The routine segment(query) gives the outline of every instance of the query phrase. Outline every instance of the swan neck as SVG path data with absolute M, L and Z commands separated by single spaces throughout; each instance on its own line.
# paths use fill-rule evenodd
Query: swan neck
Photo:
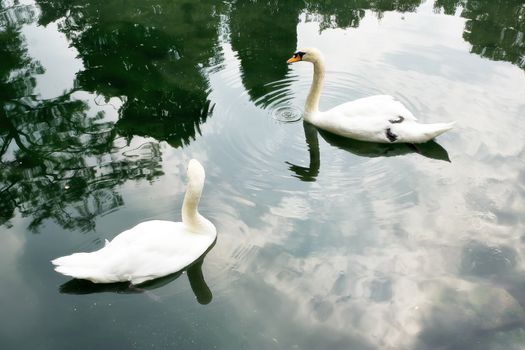
M 203 224 L 203 219 L 206 220 L 198 213 L 198 206 L 203 189 L 204 181 L 198 181 L 190 180 L 188 184 L 182 207 L 182 221 L 190 230 L 194 231 L 198 231 L 202 228 Z
M 309 93 L 306 100 L 305 109 L 305 120 L 309 121 L 313 118 L 314 114 L 319 111 L 319 101 L 321 90 L 323 84 L 325 73 L 324 61 L 320 58 L 314 62 L 313 61 L 314 69 L 313 78 Z

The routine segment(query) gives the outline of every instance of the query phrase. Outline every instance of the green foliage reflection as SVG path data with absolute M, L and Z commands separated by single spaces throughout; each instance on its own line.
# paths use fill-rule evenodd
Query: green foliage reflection
M 328 28 L 341 28 L 358 27 L 361 21 L 365 16 L 366 10 L 370 10 L 374 12 L 378 18 L 382 17 L 384 12 L 392 11 L 405 12 L 414 12 L 423 0 L 397 0 L 393 1 L 375 0 L 354 0 L 350 1 L 340 0 L 323 1 L 305 0 L 307 12 L 314 13 L 321 15 L 321 30 Z
M 139 178 L 153 179 L 161 173 L 159 144 L 151 144 L 149 156 L 132 159 L 128 157 L 107 159 L 115 148 L 116 130 L 113 123 L 105 121 L 102 112 L 90 117 L 88 103 L 75 97 L 76 89 L 56 98 L 44 100 L 35 94 L 36 76 L 43 73 L 42 65 L 28 56 L 25 40 L 21 33 L 22 25 L 34 19 L 32 7 L 8 6 L 0 2 L 0 10 L 9 21 L 2 21 L 0 28 L 0 54 L 5 59 L 0 67 L 0 176 L 0 224 L 8 224 L 16 209 L 24 216 L 32 217 L 30 227 L 34 232 L 45 219 L 52 219 L 65 228 L 93 229 L 96 216 L 122 205 L 122 198 L 114 188 L 128 179 Z
M 209 88 L 204 69 L 215 65 L 221 61 L 218 39 L 220 19 L 217 1 L 142 1 L 123 6 L 120 1 L 37 1 L 42 9 L 41 23 L 59 20 L 61 30 L 77 49 L 85 67 L 77 76 L 77 85 L 84 90 L 110 97 L 124 97 L 124 104 L 119 112 L 120 116 L 117 126 L 119 134 L 129 137 L 136 135 L 147 136 L 166 141 L 175 147 L 187 144 L 194 138 L 200 124 L 206 120 L 212 109 L 207 98 Z
M 447 14 L 452 14 L 461 9 L 461 16 L 467 19 L 463 36 L 464 39 L 472 45 L 471 52 L 493 60 L 500 60 L 510 62 L 525 70 L 525 4 L 520 0 L 437 0 L 434 5 L 436 10 L 442 10 Z
M 43 221 L 50 218 L 66 228 L 92 229 L 97 215 L 113 210 L 122 204 L 122 198 L 115 188 L 131 178 L 152 180 L 161 174 L 161 153 L 157 141 L 140 146 L 138 157 L 125 156 L 119 149 L 135 136 L 151 137 L 179 148 L 197 137 L 201 126 L 213 112 L 213 106 L 208 97 L 210 90 L 207 74 L 222 63 L 221 40 L 229 40 L 240 62 L 241 79 L 253 102 L 264 106 L 271 102 L 272 83 L 286 78 L 288 67 L 283 63 L 297 44 L 296 28 L 302 16 L 320 21 L 320 29 L 358 27 L 365 15 L 382 16 L 385 11 L 415 11 L 422 0 L 375 1 L 355 0 L 310 1 L 170 0 L 152 0 L 123 2 L 114 0 L 66 1 L 35 0 L 39 8 L 14 1 L 0 0 L 0 224 L 8 224 L 17 211 L 32 219 L 31 228 L 36 230 Z M 463 36 L 472 46 L 472 52 L 494 60 L 505 60 L 525 69 L 524 26 L 525 10 L 522 1 L 456 0 L 436 0 L 435 9 L 449 14 L 460 13 L 467 20 Z M 37 93 L 36 78 L 44 73 L 44 67 L 28 54 L 22 27 L 34 23 L 44 26 L 54 22 L 76 50 L 84 66 L 76 75 L 73 89 L 49 100 L 42 99 Z M 80 92 L 87 92 L 104 100 L 118 98 L 122 103 L 118 111 L 118 122 L 108 121 L 104 114 L 94 112 Z

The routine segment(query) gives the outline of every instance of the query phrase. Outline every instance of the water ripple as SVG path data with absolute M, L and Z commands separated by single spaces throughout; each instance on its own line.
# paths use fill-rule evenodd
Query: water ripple
M 290 106 L 279 106 L 271 110 L 271 115 L 273 119 L 279 122 L 285 123 L 289 123 L 298 121 L 301 119 L 303 111 L 300 107 L 292 105 Z

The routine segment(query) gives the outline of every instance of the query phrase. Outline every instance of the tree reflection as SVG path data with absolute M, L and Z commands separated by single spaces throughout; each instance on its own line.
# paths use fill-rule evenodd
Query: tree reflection
M 119 112 L 120 116 L 117 126 L 119 134 L 129 137 L 136 135 L 147 136 L 166 141 L 175 147 L 187 144 L 194 138 L 200 124 L 206 120 L 212 109 L 207 98 L 209 88 L 204 69 L 217 64 L 222 59 L 219 54 L 218 35 L 220 17 L 217 8 L 221 3 L 212 0 L 190 1 L 135 1 L 123 7 L 121 1 L 38 1 L 42 9 L 41 24 L 60 19 L 60 29 L 77 49 L 85 67 L 77 76 L 77 85 L 84 90 L 110 97 L 124 97 L 124 103 Z
M 43 67 L 28 55 L 21 32 L 22 25 L 36 21 L 34 7 L 17 5 L 10 8 L 0 2 L 0 53 L 3 61 L 0 70 L 0 157 L 2 168 L 0 175 L 0 224 L 8 224 L 17 209 L 21 214 L 32 218 L 30 228 L 36 231 L 43 220 L 51 218 L 66 229 L 94 229 L 96 216 L 110 211 L 123 204 L 122 199 L 115 187 L 130 179 L 152 179 L 162 174 L 160 145 L 154 141 L 144 144 L 131 155 L 129 151 L 119 155 L 118 138 L 123 136 L 129 142 L 135 135 L 152 137 L 178 147 L 189 143 L 213 109 L 207 97 L 209 89 L 205 70 L 221 61 L 218 48 L 219 14 L 218 8 L 222 3 L 215 1 L 136 1 L 132 7 L 117 1 L 37 1 L 41 11 L 38 24 L 46 25 L 54 21 L 76 49 L 83 62 L 83 69 L 77 75 L 74 89 L 54 99 L 42 100 L 35 94 L 36 76 L 43 73 Z M 119 110 L 119 119 L 116 123 L 105 121 L 102 111 L 94 116 L 88 104 L 78 97 L 77 91 L 88 91 L 108 99 L 118 97 L 123 103 Z
M 328 28 L 341 28 L 358 27 L 361 21 L 365 16 L 366 10 L 372 10 L 380 19 L 384 12 L 391 11 L 406 12 L 415 11 L 423 0 L 396 0 L 392 1 L 372 0 L 354 0 L 352 1 L 338 0 L 327 2 L 323 2 L 308 0 L 305 2 L 307 11 L 311 13 L 315 13 L 320 15 L 320 26 L 321 30 Z
M 270 103 L 269 99 L 259 99 L 266 96 L 275 89 L 267 84 L 283 79 L 288 71 L 288 67 L 283 62 L 283 57 L 287 57 L 296 46 L 297 40 L 296 28 L 299 21 L 299 14 L 303 5 L 301 2 L 289 1 L 272 1 L 270 6 L 267 1 L 257 0 L 255 1 L 240 1 L 234 2 L 230 15 L 231 44 L 240 61 L 241 74 L 242 81 L 251 98 L 264 106 Z
M 152 137 L 178 147 L 188 144 L 199 132 L 199 126 L 211 115 L 213 107 L 208 98 L 209 88 L 206 71 L 222 62 L 219 41 L 222 26 L 229 25 L 231 43 L 240 61 L 242 80 L 252 100 L 264 105 L 270 103 L 268 96 L 275 88 L 267 83 L 282 80 L 289 72 L 284 60 L 297 43 L 296 28 L 302 12 L 321 16 L 321 27 L 357 27 L 368 9 L 380 15 L 385 11 L 415 11 L 421 0 L 389 1 L 363 1 L 299 2 L 281 1 L 153 0 L 128 2 L 125 6 L 114 0 L 37 1 L 41 11 L 38 20 L 34 7 L 0 0 L 0 159 L 0 224 L 8 223 L 17 210 L 23 215 L 32 218 L 31 228 L 36 230 L 43 220 L 51 218 L 66 228 L 93 229 L 96 216 L 122 205 L 122 199 L 114 187 L 130 179 L 152 179 L 161 174 L 159 145 L 155 142 L 141 145 L 139 158 L 120 155 L 116 145 L 120 136 L 129 141 L 136 135 Z M 451 13 L 461 7 L 461 15 L 467 19 L 464 38 L 473 45 L 472 51 L 488 58 L 509 61 L 525 69 L 523 36 L 525 11 L 520 1 L 456 0 L 437 0 L 435 6 Z M 28 55 L 24 38 L 21 33 L 22 26 L 37 20 L 41 26 L 55 21 L 77 51 L 84 66 L 75 79 L 75 88 L 56 98 L 43 101 L 36 93 L 36 77 L 43 73 L 43 66 Z M 102 113 L 93 116 L 89 105 L 79 97 L 77 91 L 87 91 L 107 99 L 118 97 L 122 102 L 117 123 L 108 122 Z M 371 150 L 344 141 L 344 148 L 358 153 L 381 154 L 392 150 Z M 317 175 L 319 162 L 314 159 L 313 165 L 306 169 L 292 168 L 312 181 Z M 229 15 L 229 22 L 222 19 L 224 14 Z M 398 149 L 393 153 L 413 150 Z
M 327 2 L 312 1 L 296 2 L 274 0 L 270 2 L 258 0 L 248 2 L 231 1 L 230 21 L 231 43 L 240 61 L 242 80 L 252 100 L 257 104 L 265 106 L 271 103 L 272 97 L 270 93 L 276 88 L 268 83 L 283 80 L 289 70 L 282 62 L 283 57 L 288 57 L 291 48 L 295 48 L 297 43 L 296 28 L 299 21 L 299 14 L 306 12 L 308 21 L 309 16 L 319 16 L 316 20 L 320 21 L 320 29 L 358 27 L 368 10 L 374 12 L 380 19 L 386 11 L 413 12 L 422 4 L 421 0 L 374 1 L 356 0 L 352 1 L 338 0 Z M 445 13 L 453 15 L 459 7 L 463 7 L 462 16 L 468 19 L 463 37 L 473 45 L 472 52 L 494 60 L 507 60 L 525 69 L 524 51 L 525 11 L 521 1 L 457 0 L 435 0 L 435 9 L 443 8 Z M 286 87 L 287 83 L 283 83 L 282 89 Z
M 89 107 L 87 103 L 74 97 L 75 90 L 50 100 L 42 100 L 35 94 L 36 76 L 43 73 L 42 65 L 29 57 L 21 31 L 22 25 L 34 21 L 34 13 L 31 7 L 18 6 L 9 9 L 1 2 L 0 11 L 4 16 L 0 24 L 0 54 L 3 59 L 0 71 L 0 163 L 2 170 L 0 174 L 0 224 L 8 224 L 17 209 L 22 216 L 31 217 L 30 229 L 36 231 L 44 219 L 52 219 L 67 229 L 93 229 L 96 216 L 122 205 L 122 200 L 114 187 L 131 178 L 142 178 L 151 179 L 161 174 L 159 144 L 151 144 L 148 156 L 133 159 L 113 157 L 106 158 L 115 148 L 116 129 L 112 123 L 103 120 L 104 115 L 100 113 L 93 117 L 88 114 Z
M 297 36 L 296 29 L 300 19 L 299 15 L 304 12 L 310 15 L 320 15 L 320 29 L 357 27 L 366 14 L 365 10 L 373 10 L 380 18 L 385 11 L 415 11 L 420 4 L 422 0 L 386 1 L 351 1 L 339 0 L 327 2 L 312 1 L 308 0 L 301 2 L 275 0 L 270 2 L 259 0 L 251 1 L 232 1 L 232 7 L 229 15 L 230 19 L 231 43 L 232 47 L 236 52 L 240 62 L 242 81 L 252 100 L 259 105 L 266 106 L 270 104 L 275 96 L 269 94 L 275 90 L 275 86 L 268 84 L 284 79 L 289 69 L 283 62 L 283 57 L 288 57 L 291 51 L 295 50 L 297 43 Z M 279 87 L 285 89 L 290 83 L 283 82 Z
M 522 0 L 515 0 L 505 1 L 499 0 L 495 1 L 489 0 L 437 0 L 434 6 L 436 10 L 442 9 L 447 14 L 453 14 L 461 7 L 461 16 L 467 19 L 463 36 L 464 39 L 472 45 L 471 52 L 492 60 L 501 60 L 510 62 L 525 70 L 525 40 L 524 36 L 525 30 L 525 7 Z
M 464 1 L 465 0 L 435 0 L 434 4 L 434 8 L 437 12 L 438 11 L 443 8 L 443 12 L 448 15 L 454 15 L 456 11 Z

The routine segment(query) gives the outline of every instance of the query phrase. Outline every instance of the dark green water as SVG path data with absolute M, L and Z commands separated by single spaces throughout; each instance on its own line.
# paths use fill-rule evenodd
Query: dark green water
M 0 1 L 0 349 L 525 349 L 525 6 L 523 1 L 460 0 L 354 1 L 177 1 Z M 218 241 L 199 266 L 136 289 L 123 285 L 98 285 L 69 279 L 55 272 L 49 260 L 72 252 L 96 250 L 120 232 L 146 219 L 180 220 L 186 165 L 190 158 L 199 158 L 208 173 L 200 211 L 218 226 Z M 378 145 L 340 139 L 298 121 L 311 79 L 309 64 L 285 65 L 285 61 L 300 46 L 316 46 L 326 54 L 327 80 L 321 98 L 321 109 L 371 94 L 391 94 L 405 103 L 422 122 L 457 120 L 455 129 L 420 147 Z

